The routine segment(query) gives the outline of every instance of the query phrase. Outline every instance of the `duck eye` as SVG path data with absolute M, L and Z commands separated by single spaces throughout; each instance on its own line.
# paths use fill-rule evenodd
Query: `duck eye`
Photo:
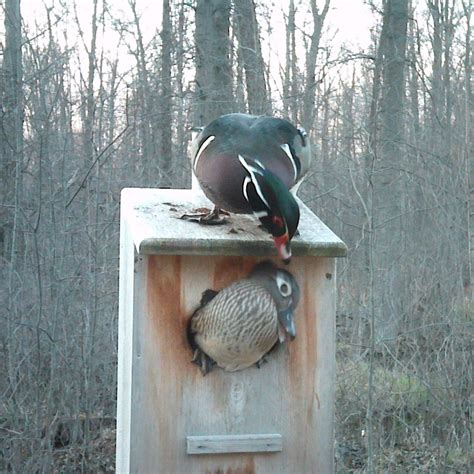
M 291 293 L 291 286 L 284 282 L 280 282 L 279 287 L 280 294 L 284 297 L 286 297 L 290 295 Z
M 280 293 L 283 297 L 287 297 L 291 295 L 292 291 L 292 288 L 287 279 L 282 272 L 278 272 L 276 276 L 276 281 L 278 289 Z
M 289 285 L 288 285 L 285 283 L 283 283 L 280 287 L 279 289 L 282 296 L 288 296 L 290 294 L 290 290 Z

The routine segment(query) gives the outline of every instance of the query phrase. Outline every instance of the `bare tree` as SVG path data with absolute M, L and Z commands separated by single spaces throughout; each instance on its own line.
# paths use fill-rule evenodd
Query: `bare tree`
M 8 346 L 4 359 L 6 370 L 7 387 L 13 390 L 17 386 L 14 375 L 18 360 L 15 354 L 22 343 L 7 344 L 9 339 L 23 319 L 17 303 L 18 289 L 21 279 L 18 270 L 25 253 L 23 219 L 23 163 L 24 141 L 23 130 L 24 110 L 22 46 L 20 0 L 6 0 L 5 5 L 5 44 L 0 72 L 0 133 L 0 180 L 2 184 L 0 188 L 0 274 L 4 283 L 3 291 L 7 294 L 0 312 L 5 324 L 0 341 Z M 17 401 L 13 396 L 13 404 Z
M 175 185 L 188 188 L 191 176 L 190 167 L 190 160 L 187 159 L 187 144 L 190 138 L 187 111 L 188 111 L 186 83 L 184 76 L 186 66 L 187 42 L 191 40 L 186 34 L 190 20 L 187 11 L 189 10 L 184 2 L 177 1 L 175 8 L 178 8 L 178 22 L 176 35 L 177 39 L 176 54 L 176 70 L 175 89 L 178 100 L 176 115 L 176 138 L 175 157 L 180 161 L 180 165 L 178 169 L 179 173 L 175 174 Z
M 467 179 L 468 194 L 467 217 L 467 229 L 468 265 L 465 288 L 467 289 L 467 297 L 472 299 L 474 280 L 474 161 L 473 157 L 474 151 L 473 147 L 474 139 L 474 134 L 472 127 L 471 113 L 474 106 L 473 101 L 471 77 L 472 77 L 472 61 L 471 38 L 471 22 L 472 6 L 467 2 L 462 2 L 463 9 L 466 19 L 465 51 L 464 70 L 464 81 L 465 85 L 464 96 L 465 119 L 464 148 L 468 180 Z
M 370 278 L 369 283 L 371 289 L 370 308 L 370 352 L 368 382 L 367 424 L 368 440 L 368 472 L 374 472 L 374 444 L 373 433 L 374 425 L 373 414 L 374 410 L 373 395 L 374 359 L 377 346 L 383 343 L 393 347 L 395 340 L 400 317 L 405 309 L 401 295 L 405 288 L 402 275 L 404 261 L 402 227 L 403 192 L 402 177 L 404 146 L 405 59 L 408 15 L 408 0 L 388 0 L 384 5 L 383 22 L 376 60 L 370 117 L 370 149 L 372 160 L 370 166 L 369 217 L 369 242 L 368 261 Z M 380 111 L 380 134 L 377 140 L 374 135 L 379 86 L 379 80 L 382 88 Z
M 163 18 L 161 36 L 162 43 L 161 58 L 161 105 L 160 124 L 161 134 L 159 159 L 160 163 L 159 169 L 162 177 L 160 185 L 168 187 L 172 185 L 172 169 L 171 165 L 172 161 L 172 153 L 173 149 L 172 144 L 172 94 L 171 59 L 172 44 L 171 46 L 172 30 L 170 4 L 169 0 L 163 0 Z
M 377 246 L 374 251 L 376 274 L 375 298 L 377 325 L 374 329 L 377 340 L 393 341 L 396 334 L 398 315 L 403 314 L 404 309 L 399 298 L 393 298 L 393 294 L 402 294 L 401 278 L 403 240 L 400 234 L 403 205 L 402 201 L 403 197 L 402 175 L 404 148 L 405 56 L 408 14 L 408 0 L 390 0 L 385 4 L 382 30 L 379 47 L 382 51 L 379 57 L 382 61 L 382 94 L 380 108 L 380 131 L 378 149 L 373 161 L 371 182 L 373 191 L 372 196 L 373 215 L 372 220 L 372 228 L 376 233 L 373 244 Z M 383 283 L 388 280 L 390 285 Z
M 306 56 L 303 102 L 302 124 L 308 131 L 312 128 L 314 117 L 316 82 L 316 65 L 323 26 L 330 4 L 330 0 L 326 0 L 320 12 L 316 0 L 311 0 L 310 2 L 313 21 L 313 31 L 310 38 L 310 46 Z
M 229 37 L 230 15 L 231 0 L 198 0 L 196 8 L 196 23 L 195 34 L 196 56 L 196 89 L 197 97 L 195 107 L 195 125 L 204 125 L 220 115 L 234 111 L 234 103 L 232 89 L 232 74 L 229 61 L 230 49 Z
M 3 61 L 1 69 L 0 90 L 2 105 L 2 111 L 0 117 L 0 144 L 1 161 L 0 176 L 3 184 L 0 193 L 0 256 L 9 259 L 13 270 L 18 250 L 21 245 L 21 236 L 19 232 L 19 220 L 22 178 L 21 174 L 23 150 L 23 99 L 22 82 L 23 78 L 22 57 L 22 42 L 20 4 L 20 0 L 5 0 L 5 44 L 3 52 Z M 8 282 L 11 284 L 11 274 Z
M 94 82 L 96 74 L 97 64 L 97 41 L 98 19 L 98 0 L 94 0 L 93 5 L 93 12 L 91 22 L 91 29 L 92 31 L 90 44 L 87 51 L 88 57 L 88 63 L 87 80 L 84 93 L 85 97 L 85 107 L 83 117 L 83 134 L 85 155 L 87 161 L 92 161 L 94 156 L 94 139 L 93 135 L 95 112 L 95 93 Z
M 298 85 L 299 81 L 297 69 L 298 60 L 296 52 L 296 25 L 295 20 L 296 10 L 294 0 L 290 0 L 288 8 L 288 14 L 286 17 L 286 45 L 284 71 L 282 82 L 283 82 L 283 108 L 284 114 L 290 117 L 296 123 L 297 121 L 298 109 L 296 105 L 296 101 L 298 93 Z
M 255 4 L 253 0 L 235 0 L 234 5 L 237 22 L 237 29 L 240 53 L 242 57 L 243 67 L 245 71 L 245 78 L 248 106 L 248 111 L 253 114 L 271 114 L 271 104 L 268 97 L 266 81 L 260 43 L 260 36 L 255 9 Z

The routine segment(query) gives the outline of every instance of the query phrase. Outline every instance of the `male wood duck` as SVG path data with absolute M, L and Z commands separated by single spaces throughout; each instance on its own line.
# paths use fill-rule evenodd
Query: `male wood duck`
M 206 195 L 215 205 L 214 211 L 205 217 L 201 222 L 218 217 L 221 210 L 237 213 L 252 213 L 259 218 L 264 227 L 273 237 L 279 255 L 285 263 L 289 262 L 291 255 L 290 241 L 297 229 L 300 214 L 298 205 L 290 190 L 295 191 L 310 166 L 311 154 L 309 140 L 304 129 L 296 127 L 286 120 L 278 118 L 235 113 L 222 116 L 213 121 L 200 132 L 193 145 L 192 166 L 201 187 Z
M 200 305 L 188 321 L 187 332 L 188 341 L 193 351 L 193 362 L 200 366 L 203 376 L 211 371 L 216 364 L 227 371 L 235 371 L 244 369 L 258 363 L 278 342 L 283 343 L 288 335 L 292 340 L 296 335 L 294 320 L 294 312 L 299 300 L 300 292 L 298 284 L 292 274 L 269 262 L 258 263 L 247 278 L 235 282 L 221 291 L 207 290 L 203 293 Z

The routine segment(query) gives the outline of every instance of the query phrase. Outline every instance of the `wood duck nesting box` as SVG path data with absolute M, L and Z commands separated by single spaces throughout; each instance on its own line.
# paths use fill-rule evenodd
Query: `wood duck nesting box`
M 220 289 L 247 275 L 257 261 L 270 258 L 280 266 L 271 237 L 258 227 L 258 221 L 250 216 L 232 215 L 227 226 L 205 226 L 179 219 L 183 214 L 210 203 L 192 190 L 125 189 L 122 193 L 121 217 L 117 449 L 117 472 L 166 473 L 333 473 L 333 428 L 335 369 L 335 300 L 336 296 L 335 257 L 346 255 L 346 247 L 302 202 L 299 234 L 292 242 L 293 258 L 288 268 L 299 282 L 301 297 L 296 313 L 296 338 L 269 355 L 266 363 L 237 372 L 226 372 L 219 368 L 204 377 L 197 366 L 191 363 L 192 353 L 186 339 L 186 324 L 206 289 Z

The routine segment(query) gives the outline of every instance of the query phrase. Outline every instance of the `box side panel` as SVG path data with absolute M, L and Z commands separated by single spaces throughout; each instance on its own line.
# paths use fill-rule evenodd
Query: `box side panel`
M 260 473 L 297 472 L 332 472 L 333 460 L 334 330 L 334 286 L 335 280 L 333 259 L 317 257 L 294 258 L 289 268 L 298 280 L 302 295 L 296 315 L 297 335 L 295 340 L 279 347 L 267 357 L 266 364 L 230 374 L 218 369 L 204 377 L 191 361 L 192 355 L 186 339 L 186 322 L 199 302 L 202 292 L 208 288 L 219 289 L 248 274 L 257 259 L 246 257 L 149 256 L 148 263 L 137 267 L 146 280 L 135 305 L 135 335 L 133 361 L 131 472 L 256 472 Z M 186 436 L 264 435 L 277 434 L 282 435 L 282 452 L 266 452 L 194 455 L 186 454 Z
M 116 454 L 116 472 L 125 473 L 129 471 L 131 404 L 132 370 L 132 353 L 134 284 L 134 262 L 135 254 L 134 245 L 122 211 L 121 217 L 120 236 L 120 257 L 119 290 L 118 346 L 117 401 L 117 431 Z

